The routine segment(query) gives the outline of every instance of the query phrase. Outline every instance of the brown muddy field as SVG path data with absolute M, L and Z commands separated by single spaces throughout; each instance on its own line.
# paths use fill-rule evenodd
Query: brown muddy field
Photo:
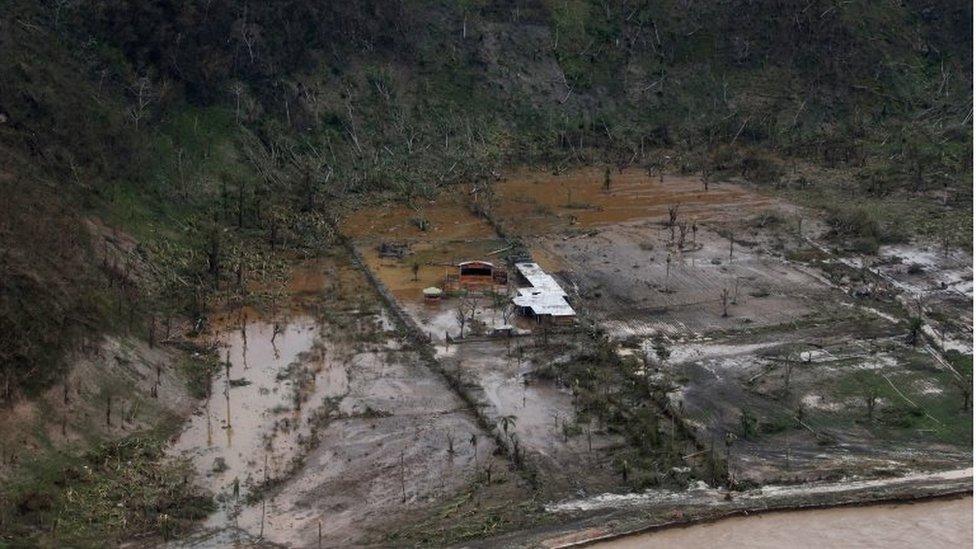
M 730 241 L 704 224 L 695 237 L 683 250 L 669 249 L 668 242 L 670 232 L 658 223 L 646 221 L 614 226 L 571 237 L 555 236 L 533 237 L 531 249 L 560 257 L 565 267 L 560 273 L 579 294 L 592 316 L 602 322 L 618 337 L 645 336 L 662 333 L 674 336 L 705 331 L 776 325 L 804 318 L 834 300 L 843 298 L 843 294 L 824 286 L 803 270 L 764 250 L 732 241 L 730 250 Z M 723 309 L 721 298 L 725 290 L 729 292 L 727 308 Z
M 968 445 L 953 443 L 967 432 L 951 370 L 928 350 L 903 345 L 907 315 L 899 297 L 916 277 L 931 290 L 928 306 L 932 311 L 948 302 L 960 310 L 956 331 L 964 342 L 971 331 L 971 258 L 957 257 L 951 264 L 911 247 L 882 251 L 882 262 L 875 271 L 837 272 L 860 260 L 830 250 L 817 215 L 740 184 L 713 181 L 708 188 L 696 177 L 648 175 L 638 170 L 612 171 L 608 190 L 603 169 L 595 168 L 554 175 L 523 169 L 498 182 L 491 215 L 506 235 L 518 235 L 534 260 L 558 275 L 583 317 L 641 356 L 670 389 L 667 396 L 701 444 L 721 448 L 737 481 L 759 483 L 860 474 L 890 474 L 918 467 L 948 467 L 971 461 Z M 443 361 L 463 374 L 491 417 L 513 416 L 520 439 L 552 471 L 573 471 L 572 464 L 580 462 L 571 437 L 559 440 L 560 418 L 574 416 L 567 387 L 545 387 L 528 406 L 519 401 L 540 364 L 560 357 L 512 360 L 511 342 L 478 341 L 438 351 Z M 458 329 L 451 301 L 434 306 L 417 305 L 420 286 L 434 285 L 442 270 L 405 292 L 401 291 L 412 256 L 374 267 L 375 253 L 357 239 L 366 260 L 418 324 L 438 342 Z M 435 229 L 418 241 L 417 259 L 423 260 L 426 246 L 456 250 L 455 256 L 442 252 L 440 259 L 494 259 L 485 252 L 505 248 L 497 240 L 480 247 L 452 239 L 459 233 Z M 444 227 L 472 227 L 454 196 L 439 216 Z M 620 489 L 608 459 L 604 461 L 607 475 L 593 475 L 594 483 L 575 483 L 584 489 Z M 651 343 L 663 338 L 672 357 L 660 360 Z M 606 432 L 602 447 L 625 444 Z M 871 418 L 866 417 L 865 394 L 872 396 Z M 925 264 L 922 278 L 918 267 L 908 269 L 914 260 Z M 486 327 L 499 322 L 487 317 Z
M 658 220 L 668 218 L 668 208 L 677 205 L 685 218 L 699 223 L 737 217 L 747 212 L 760 211 L 773 205 L 775 200 L 737 185 L 710 183 L 708 191 L 699 177 L 654 174 L 650 176 L 640 169 L 611 170 L 609 191 L 605 185 L 605 170 L 598 167 L 570 171 L 557 175 L 530 169 L 517 170 L 497 184 L 498 203 L 493 210 L 495 216 L 506 228 L 519 235 L 537 235 L 564 231 L 568 229 L 601 227 L 636 220 Z
M 198 468 L 200 483 L 217 497 L 219 509 L 185 545 L 204 546 L 264 541 L 294 546 L 316 545 L 341 546 L 369 539 L 379 542 L 434 502 L 466 492 L 490 468 L 496 484 L 511 477 L 505 462 L 493 454 L 494 442 L 478 425 L 466 404 L 456 396 L 436 373 L 424 367 L 413 353 L 404 348 L 365 281 L 344 258 L 297 263 L 288 282 L 289 297 L 270 311 L 243 309 L 227 311 L 216 317 L 210 336 L 218 340 L 226 368 L 214 375 L 212 392 L 169 451 L 189 457 Z
M 494 230 L 487 223 L 471 214 L 459 193 L 447 193 L 435 201 L 416 200 L 412 205 L 388 204 L 367 208 L 352 212 L 341 224 L 343 234 L 356 240 L 378 241 L 387 240 L 391 241 L 464 240 L 490 239 L 496 237 Z M 417 223 L 423 219 L 428 225 L 426 229 L 421 229 Z
M 442 545 L 561 524 L 562 529 L 611 509 L 630 516 L 661 494 L 668 501 L 740 497 L 735 508 L 765 505 L 764 486 L 825 483 L 816 505 L 833 502 L 834 486 L 851 486 L 850 498 L 873 499 L 886 483 L 924 471 L 971 467 L 971 417 L 963 410 L 953 350 L 971 356 L 972 260 L 962 253 L 942 257 L 920 244 L 884 248 L 875 259 L 841 253 L 831 245 L 818 216 L 744 184 L 655 175 L 635 170 L 613 171 L 607 190 L 602 167 L 558 174 L 519 169 L 497 183 L 489 220 L 473 215 L 464 192 L 446 193 L 438 200 L 364 208 L 349 214 L 340 227 L 355 255 L 297 263 L 286 286 L 286 298 L 264 313 L 232 311 L 216 320 L 214 334 L 230 367 L 215 377 L 212 396 L 173 449 L 190 452 L 208 488 L 221 495 L 221 512 L 210 519 L 198 545 L 262 539 L 291 546 L 324 546 L 360 543 Z M 504 297 L 449 294 L 439 303 L 424 303 L 421 289 L 443 285 L 461 260 L 487 260 L 499 265 L 527 255 L 557 277 L 579 315 L 576 326 L 551 329 L 512 314 Z M 924 294 L 923 340 L 911 346 L 906 338 L 910 308 Z M 956 476 L 924 485 L 935 493 L 950 481 L 954 490 L 967 481 Z M 586 394 L 567 372 L 601 381 Z M 658 523 L 682 520 L 649 508 L 644 520 Z M 518 328 L 512 337 L 490 337 L 503 324 Z M 473 307 L 462 331 L 457 310 L 465 303 Z M 502 546 L 523 544 L 518 535 L 497 538 Z M 380 255 L 382 245 L 399 247 L 401 255 Z M 779 491 L 778 505 L 789 506 L 794 495 Z

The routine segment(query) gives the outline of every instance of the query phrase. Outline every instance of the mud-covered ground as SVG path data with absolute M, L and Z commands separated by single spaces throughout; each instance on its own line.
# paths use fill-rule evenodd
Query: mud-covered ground
M 576 389 L 552 370 L 579 372 L 571 365 L 594 341 L 578 334 L 543 335 L 530 323 L 516 322 L 532 336 L 498 340 L 481 335 L 503 322 L 488 296 L 480 299 L 475 317 L 481 326 L 464 341 L 446 342 L 460 336 L 456 297 L 434 305 L 422 303 L 420 289 L 442 282 L 457 261 L 476 258 L 503 263 L 507 247 L 523 248 L 562 282 L 580 316 L 579 330 L 607 333 L 627 365 L 646 375 L 652 390 L 664 392 L 662 405 L 693 438 L 700 450 L 687 452 L 676 468 L 700 475 L 703 455 L 726 463 L 729 487 L 891 476 L 970 465 L 971 422 L 965 391 L 971 348 L 972 260 L 967 254 L 914 243 L 883 247 L 876 256 L 858 256 L 835 246 L 818 215 L 736 183 L 705 183 L 694 177 L 651 176 L 638 170 L 613 171 L 608 189 L 603 169 L 591 169 L 557 175 L 521 170 L 498 183 L 489 223 L 464 210 L 462 197 L 416 205 L 410 215 L 430 220 L 425 229 L 378 210 L 351 218 L 346 228 L 369 268 L 421 331 L 430 336 L 440 364 L 452 373 L 489 423 L 505 422 L 537 465 L 550 499 L 634 490 L 634 482 L 621 479 L 621 463 L 638 449 L 620 428 L 606 428 L 579 411 Z M 377 245 L 394 240 L 406 245 L 404 258 L 379 257 Z M 912 330 L 914 316 L 922 317 L 921 327 Z
M 869 269 L 838 276 L 831 263 L 800 262 L 789 259 L 792 249 L 774 249 L 773 244 L 784 242 L 768 230 L 750 235 L 751 221 L 704 224 L 689 250 L 669 248 L 669 229 L 653 220 L 606 227 L 566 238 L 547 234 L 529 240 L 535 248 L 560 257 L 565 268 L 559 273 L 576 289 L 583 308 L 616 339 L 638 342 L 648 361 L 659 365 L 674 389 L 668 394 L 703 443 L 720 447 L 728 458 L 733 479 L 755 483 L 838 477 L 846 473 L 869 471 L 888 474 L 919 466 L 940 467 L 969 462 L 970 421 L 965 397 L 966 375 L 953 369 L 942 350 L 956 350 L 969 355 L 971 291 L 966 295 L 966 273 L 928 267 L 954 282 L 946 287 L 911 273 L 890 258 L 878 267 L 879 277 Z M 928 313 L 924 333 L 914 345 L 907 343 L 912 306 L 919 301 Z M 652 344 L 661 340 L 669 356 L 661 360 Z M 786 243 L 799 247 L 807 240 L 787 238 Z M 847 257 L 833 260 L 846 267 Z
M 967 407 L 972 335 L 972 258 L 960 251 L 910 244 L 882 247 L 877 256 L 865 257 L 836 250 L 815 214 L 775 200 L 761 198 L 742 186 L 714 182 L 708 191 L 691 192 L 685 179 L 659 181 L 634 171 L 624 175 L 619 201 L 600 187 L 598 174 L 584 172 L 550 184 L 571 186 L 587 177 L 594 207 L 561 232 L 546 231 L 539 220 L 522 234 L 531 251 L 552 266 L 575 294 L 575 305 L 616 339 L 637 348 L 671 386 L 668 397 L 703 444 L 720 449 L 728 459 L 731 479 L 749 484 L 835 478 L 854 473 L 896 474 L 919 467 L 940 468 L 971 463 L 971 415 Z M 528 200 L 547 203 L 535 184 L 509 184 Z M 553 228 L 570 207 L 547 211 Z M 918 315 L 923 323 L 917 338 L 911 335 L 910 319 Z
M 341 227 L 353 255 L 300 265 L 289 285 L 291 305 L 258 315 L 227 314 L 215 324 L 228 367 L 214 378 L 212 395 L 173 448 L 193 457 L 204 483 L 219 496 L 221 507 L 189 545 L 261 540 L 292 546 L 368 543 L 442 545 L 490 538 L 501 545 L 569 543 L 644 525 L 677 523 L 762 507 L 790 507 L 971 490 L 971 413 L 965 387 L 971 373 L 972 261 L 968 254 L 914 243 L 884 247 L 873 257 L 840 252 L 817 216 L 743 185 L 625 171 L 612 173 L 608 189 L 601 169 L 553 175 L 523 170 L 498 183 L 488 219 L 473 215 L 462 193 L 402 206 L 365 208 L 350 215 Z M 482 259 L 501 265 L 527 254 L 559 279 L 580 316 L 574 327 L 548 328 L 512 315 L 505 298 L 516 283 L 494 289 L 501 296 L 448 294 L 440 303 L 424 303 L 422 289 L 443 284 L 460 260 Z M 494 328 L 515 325 L 513 337 L 491 337 Z M 459 310 L 469 306 L 462 330 Z
M 205 546 L 232 543 L 276 543 L 292 546 L 337 546 L 365 542 L 384 543 L 390 533 L 424 514 L 429 505 L 461 496 L 480 497 L 480 491 L 518 491 L 519 479 L 510 472 L 507 462 L 495 454 L 495 440 L 479 426 L 468 405 L 449 389 L 443 378 L 427 367 L 403 342 L 362 277 L 351 276 L 349 259 L 298 264 L 288 285 L 289 302 L 271 311 L 233 310 L 216 317 L 212 336 L 219 341 L 225 368 L 214 376 L 211 393 L 171 448 L 172 454 L 190 457 L 198 469 L 200 483 L 214 494 L 220 506 L 195 535 L 180 545 Z
M 350 352 L 337 367 L 344 370 L 345 387 L 341 395 L 334 399 L 319 431 L 315 447 L 305 456 L 303 464 L 285 483 L 264 495 L 267 503 L 248 506 L 238 519 L 238 525 L 251 532 L 260 531 L 261 513 L 265 513 L 264 539 L 293 546 L 315 545 L 321 523 L 324 544 L 337 547 L 366 539 L 382 540 L 390 525 L 411 520 L 428 504 L 452 497 L 477 482 L 491 467 L 501 479 L 507 474 L 504 461 L 492 455 L 495 443 L 481 431 L 464 403 L 409 352 L 382 344 Z

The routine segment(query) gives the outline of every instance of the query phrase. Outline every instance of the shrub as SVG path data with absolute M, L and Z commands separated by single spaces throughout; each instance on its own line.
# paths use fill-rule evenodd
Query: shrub
M 878 222 L 866 209 L 858 207 L 839 207 L 828 212 L 826 221 L 831 228 L 832 235 L 844 238 L 867 238 L 877 240 L 881 237 L 881 230 Z

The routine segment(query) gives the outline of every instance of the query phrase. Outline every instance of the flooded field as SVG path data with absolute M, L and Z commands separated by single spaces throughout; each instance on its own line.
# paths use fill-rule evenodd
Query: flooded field
M 479 258 L 495 259 L 498 250 L 504 250 L 508 247 L 503 239 L 485 239 L 469 241 L 439 240 L 432 239 L 410 244 L 410 255 L 403 259 L 380 256 L 377 252 L 377 241 L 365 241 L 358 247 L 368 266 L 394 295 L 406 302 L 418 302 L 423 300 L 422 289 L 432 286 L 442 287 L 446 276 L 456 274 L 458 263 L 472 257 Z
M 200 412 L 192 418 L 173 446 L 172 452 L 192 459 L 207 486 L 222 501 L 224 513 L 214 517 L 217 522 L 225 516 L 232 506 L 248 496 L 251 487 L 286 474 L 310 437 L 313 419 L 324 399 L 342 394 L 346 388 L 342 370 L 335 369 L 321 346 L 319 324 L 311 318 L 302 316 L 271 321 L 252 317 L 241 311 L 239 318 L 240 327 L 219 334 L 225 368 L 213 379 L 209 396 Z
M 726 453 L 739 480 L 759 481 L 804 476 L 805 472 L 895 470 L 921 459 L 934 465 L 969 460 L 969 452 L 950 443 L 965 432 L 966 421 L 958 421 L 951 367 L 926 366 L 926 353 L 898 343 L 906 325 L 892 305 L 859 298 L 885 282 L 857 282 L 857 273 L 840 274 L 819 264 L 789 259 L 821 234 L 822 226 L 813 218 L 802 232 L 800 217 L 813 215 L 739 185 L 703 182 L 695 177 L 653 176 L 635 169 L 609 172 L 595 167 L 555 176 L 534 170 L 517 170 L 497 183 L 492 215 L 505 233 L 520 235 L 533 258 L 560 276 L 578 308 L 614 338 L 631 346 L 636 339 L 639 358 L 660 370 L 659 381 L 678 385 L 668 396 L 703 445 L 734 437 Z M 360 226 L 392 223 L 378 210 L 348 220 L 368 265 L 405 305 L 419 301 L 419 290 L 442 279 L 460 259 L 503 259 L 506 242 L 493 237 L 456 197 L 425 204 L 424 215 L 436 221 L 422 234 L 389 225 L 411 242 L 406 257 L 380 259 Z M 559 440 L 560 422 L 577 414 L 566 403 L 567 387 L 535 396 L 536 403 L 519 405 L 540 362 L 513 360 L 509 347 L 482 341 L 443 351 L 442 359 L 467 377 L 492 418 L 511 417 L 525 447 L 556 462 L 576 459 L 569 436 Z M 942 259 L 904 247 L 884 249 L 877 272 L 891 280 L 895 292 L 907 292 L 904 303 L 925 290 L 933 317 L 950 318 L 942 304 L 948 299 L 971 304 L 971 273 L 965 258 Z M 437 341 L 458 328 L 451 300 L 438 306 L 407 306 L 417 325 Z M 953 325 L 965 342 L 972 329 L 968 313 Z M 406 284 L 413 263 L 421 264 L 419 279 Z M 870 395 L 871 418 L 865 418 L 864 394 Z M 962 347 L 947 335 L 945 346 Z M 604 444 L 622 444 L 611 437 Z
M 244 308 L 219 315 L 214 326 L 223 368 L 213 377 L 211 394 L 171 448 L 172 454 L 190 457 L 199 472 L 199 481 L 218 498 L 219 509 L 185 545 L 206 547 L 262 540 L 292 546 L 340 546 L 371 539 L 378 542 L 432 504 L 463 494 L 473 493 L 488 469 L 497 483 L 510 477 L 504 460 L 496 457 L 494 439 L 479 426 L 467 405 L 401 341 L 361 275 L 354 277 L 344 262 L 301 262 L 293 271 L 287 300 L 275 316 Z
M 192 457 L 204 483 L 222 502 L 198 545 L 263 540 L 290 546 L 460 542 L 541 524 L 565 524 L 606 513 L 647 511 L 646 519 L 666 524 L 686 516 L 654 499 L 656 494 L 702 518 L 726 508 L 748 510 L 776 499 L 785 508 L 810 498 L 877 497 L 888 481 L 971 465 L 971 420 L 961 383 L 972 313 L 954 314 L 973 302 L 967 259 L 904 247 L 883 249 L 873 263 L 831 250 L 816 218 L 800 230 L 799 209 L 741 185 L 674 176 L 652 177 L 637 170 L 612 171 L 608 187 L 602 168 L 555 175 L 521 170 L 498 182 L 489 220 L 473 214 L 462 192 L 408 205 L 367 207 L 348 216 L 340 228 L 351 240 L 353 258 L 299 264 L 286 285 L 287 300 L 267 315 L 238 311 L 217 321 L 223 369 L 214 376 L 210 397 L 172 450 Z M 518 315 L 509 303 L 516 276 L 490 293 L 458 291 L 458 262 L 481 259 L 502 267 L 529 256 L 555 277 L 579 315 L 572 325 L 554 325 Z M 939 335 L 908 341 L 911 307 L 923 293 L 921 333 Z M 423 288 L 444 288 L 443 299 L 424 301 Z M 963 478 L 925 480 L 925 491 L 942 482 L 960 484 Z M 374 278 L 378 293 L 356 266 Z
M 551 492 L 592 493 L 618 486 L 620 479 L 613 462 L 614 450 L 626 445 L 625 439 L 618 433 L 611 432 L 594 418 L 582 418 L 576 398 L 571 389 L 553 380 L 538 376 L 540 358 L 531 341 L 519 340 L 512 342 L 483 341 L 454 344 L 450 352 L 440 355 L 445 367 L 457 374 L 482 406 L 482 412 L 509 440 L 516 441 L 528 460 L 535 466 L 542 485 Z
M 341 546 L 384 533 L 379 525 L 393 525 L 414 516 L 425 506 L 452 496 L 473 483 L 488 466 L 503 475 L 504 463 L 493 463 L 493 441 L 481 431 L 462 402 L 437 378 L 408 353 L 389 348 L 372 346 L 350 354 L 343 366 L 350 385 L 330 413 L 327 425 L 320 430 L 318 443 L 286 485 L 267 494 L 266 504 L 249 506 L 238 519 L 239 526 L 253 533 L 262 529 L 267 540 L 294 546 L 310 546 L 317 543 L 320 531 L 327 546 Z
M 957 499 L 935 500 L 904 504 L 893 504 L 767 513 L 727 519 L 712 523 L 682 527 L 617 539 L 591 545 L 602 549 L 620 549 L 666 547 L 678 547 L 690 549 L 704 549 L 719 546 L 735 546 L 772 549 L 786 546 L 804 549 L 839 548 L 908 548 L 927 547 L 933 549 L 971 547 L 973 542 L 972 496 Z
M 688 246 L 678 249 L 670 244 L 670 229 L 652 222 L 611 226 L 585 235 L 566 238 L 551 236 L 530 239 L 534 250 L 540 249 L 559 257 L 566 268 L 561 272 L 573 285 L 596 318 L 605 323 L 611 332 L 621 337 L 665 333 L 674 336 L 702 333 L 706 331 L 781 324 L 802 319 L 828 303 L 828 299 L 841 300 L 844 294 L 833 291 L 798 268 L 753 246 L 748 247 L 730 240 L 704 225 L 688 238 Z

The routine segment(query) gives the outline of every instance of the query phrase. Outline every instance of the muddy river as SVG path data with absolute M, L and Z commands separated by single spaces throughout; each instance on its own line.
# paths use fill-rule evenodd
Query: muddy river
M 954 499 L 932 500 L 910 504 L 894 504 L 770 513 L 732 518 L 716 522 L 637 535 L 597 544 L 592 547 L 623 549 L 636 548 L 679 547 L 686 549 L 725 547 L 820 549 L 837 547 L 852 548 L 910 548 L 925 547 L 929 549 L 973 547 L 973 533 L 972 496 Z

